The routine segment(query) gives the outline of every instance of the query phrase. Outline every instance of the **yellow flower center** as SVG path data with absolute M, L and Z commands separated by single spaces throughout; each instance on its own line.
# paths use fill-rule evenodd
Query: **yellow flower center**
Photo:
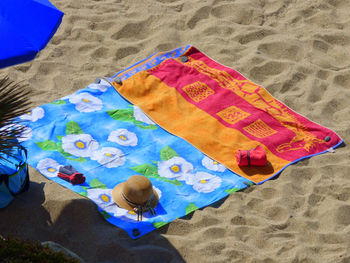
M 33 113 L 30 111 L 28 111 L 27 114 L 30 115 Z
M 56 171 L 56 169 L 52 168 L 48 168 L 48 170 L 47 168 L 48 172 L 52 173 Z
M 134 211 L 130 210 L 129 209 L 128 214 L 132 215 L 136 215 L 136 213 Z
M 76 147 L 81 149 L 85 148 L 85 144 L 83 142 L 79 141 L 75 143 Z
M 110 199 L 109 196 L 102 194 L 100 197 L 102 201 L 107 202 L 109 202 Z
M 91 103 L 90 102 L 88 99 L 84 98 L 83 97 L 82 101 L 87 103 Z
M 216 165 L 219 163 L 217 161 L 213 161 L 213 164 Z
M 120 135 L 119 137 L 121 140 L 126 141 L 127 139 L 127 137 L 123 135 Z
M 202 184 L 204 184 L 208 182 L 208 180 L 203 179 L 199 182 Z
M 180 171 L 180 167 L 177 165 L 173 165 L 170 169 L 174 172 L 176 173 Z
M 109 153 L 105 153 L 105 156 L 112 157 L 113 157 L 113 154 Z

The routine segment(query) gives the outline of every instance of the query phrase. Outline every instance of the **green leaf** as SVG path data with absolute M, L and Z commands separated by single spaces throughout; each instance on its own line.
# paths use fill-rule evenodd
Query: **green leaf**
M 142 164 L 137 166 L 131 167 L 132 170 L 143 175 L 147 177 L 160 177 L 158 173 L 158 170 L 156 166 L 151 164 Z
M 242 189 L 240 188 L 230 188 L 232 189 L 228 189 L 224 191 L 227 192 L 229 194 L 234 193 L 232 192 L 236 192 Z
M 198 207 L 193 203 L 191 203 L 186 207 L 185 212 L 186 210 L 186 215 L 198 209 Z
M 249 181 L 244 181 L 243 183 L 248 186 L 251 186 L 255 184 Z
M 59 152 L 66 158 L 70 158 L 69 157 L 73 156 L 73 155 L 64 151 L 60 149 L 59 148 Z
M 158 127 L 154 125 L 150 125 L 146 126 L 135 124 L 135 126 L 136 126 L 143 129 L 148 130 L 154 130 L 158 128 Z
M 99 211 L 105 219 L 107 219 L 111 218 L 111 215 L 104 211 Z
M 169 223 L 170 222 L 164 222 L 160 221 L 162 222 L 152 222 L 152 224 L 155 228 L 159 228 Z
M 66 132 L 67 136 L 69 134 L 84 134 L 84 133 L 80 127 L 77 122 L 73 121 L 71 121 L 67 123 L 65 132 Z
M 42 150 L 51 151 L 56 151 L 58 150 L 58 146 L 57 146 L 56 142 L 50 140 L 46 140 L 42 142 L 38 142 L 36 143 Z
M 51 102 L 51 104 L 58 105 L 62 105 L 66 104 L 66 101 L 62 100 L 57 100 L 53 102 Z
M 86 192 L 88 188 L 89 187 L 82 186 L 81 186 Z
M 73 158 L 64 156 L 66 159 L 78 162 L 84 162 L 88 160 L 84 158 L 83 157 L 75 158 Z
M 167 178 L 161 177 L 160 176 L 156 178 L 159 179 L 159 180 L 167 182 L 173 184 L 177 186 L 182 186 L 182 183 L 177 180 L 172 180 Z
M 87 197 L 87 192 L 79 192 L 77 193 L 83 196 Z
M 156 166 L 151 164 L 144 164 L 136 166 L 129 168 L 136 172 L 145 176 L 149 178 L 153 178 L 158 180 L 173 184 L 177 186 L 182 186 L 182 183 L 176 180 L 174 180 L 162 177 L 158 174 L 158 170 Z
M 91 180 L 89 184 L 90 186 L 90 188 L 97 188 L 106 189 L 108 188 L 104 185 L 106 184 L 104 184 L 97 179 L 96 178 L 92 180 Z
M 168 146 L 165 147 L 160 150 L 160 156 L 161 160 L 165 161 L 170 159 L 176 156 L 179 156 L 173 149 Z
M 56 138 L 61 141 L 63 140 L 61 139 L 65 136 L 62 136 L 56 135 Z
M 69 160 L 75 161 L 78 162 L 83 162 L 87 161 L 87 159 L 82 157 L 77 157 L 79 158 L 74 157 L 72 154 L 65 152 L 62 148 L 62 144 L 63 143 L 59 142 L 57 144 L 57 151 L 64 157 Z
M 108 115 L 114 119 L 115 120 L 123 121 L 134 122 L 135 119 L 133 113 L 133 109 L 115 109 L 117 110 L 113 110 L 107 111 Z

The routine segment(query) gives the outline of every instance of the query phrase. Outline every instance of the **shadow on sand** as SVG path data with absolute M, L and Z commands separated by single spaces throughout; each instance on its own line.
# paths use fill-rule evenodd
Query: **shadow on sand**
M 25 239 L 35 240 L 40 242 L 45 241 L 54 241 L 64 246 L 78 255 L 87 262 L 185 262 L 176 249 L 172 246 L 168 240 L 161 235 L 167 228 L 156 230 L 136 240 L 131 239 L 125 231 L 110 224 L 105 220 L 91 201 L 72 192 L 44 178 L 31 168 L 31 182 L 30 189 L 25 193 L 19 196 L 7 207 L 0 210 L 0 234 L 4 236 L 11 235 Z M 46 198 L 57 193 L 57 198 Z M 47 194 L 44 193 L 44 187 Z

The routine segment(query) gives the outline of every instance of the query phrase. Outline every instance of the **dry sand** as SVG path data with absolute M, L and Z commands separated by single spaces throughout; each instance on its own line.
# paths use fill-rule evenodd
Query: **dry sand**
M 249 79 L 264 87 L 274 96 L 296 111 L 316 122 L 334 130 L 346 141 L 350 140 L 350 0 L 239 0 L 235 1 L 205 0 L 188 1 L 182 0 L 143 0 L 51 0 L 65 15 L 61 27 L 48 45 L 34 61 L 0 71 L 16 81 L 24 80 L 34 90 L 33 107 L 49 102 L 72 93 L 92 82 L 98 76 L 110 76 L 153 53 L 191 44 L 219 62 L 239 71 Z M 305 160 L 289 167 L 276 179 L 232 195 L 216 204 L 197 211 L 185 218 L 178 219 L 164 227 L 136 240 L 131 240 L 124 231 L 111 225 L 103 219 L 92 202 L 46 179 L 33 169 L 30 170 L 32 183 L 29 191 L 16 199 L 8 208 L 0 211 L 0 234 L 5 235 L 9 233 L 41 241 L 51 240 L 62 244 L 89 262 L 291 262 L 350 262 L 350 147 L 337 148 L 336 153 L 328 153 Z

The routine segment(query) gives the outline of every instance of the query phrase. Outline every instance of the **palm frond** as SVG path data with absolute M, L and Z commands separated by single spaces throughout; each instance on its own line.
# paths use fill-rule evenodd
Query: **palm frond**
M 29 98 L 30 93 L 28 87 L 22 83 L 15 83 L 12 81 L 10 81 L 8 77 L 4 77 L 0 79 L 0 160 L 4 158 L 3 154 L 12 155 L 12 151 L 19 143 L 16 139 L 21 137 L 26 128 L 25 126 L 20 125 L 20 122 L 17 118 L 21 115 L 29 111 L 30 105 Z

